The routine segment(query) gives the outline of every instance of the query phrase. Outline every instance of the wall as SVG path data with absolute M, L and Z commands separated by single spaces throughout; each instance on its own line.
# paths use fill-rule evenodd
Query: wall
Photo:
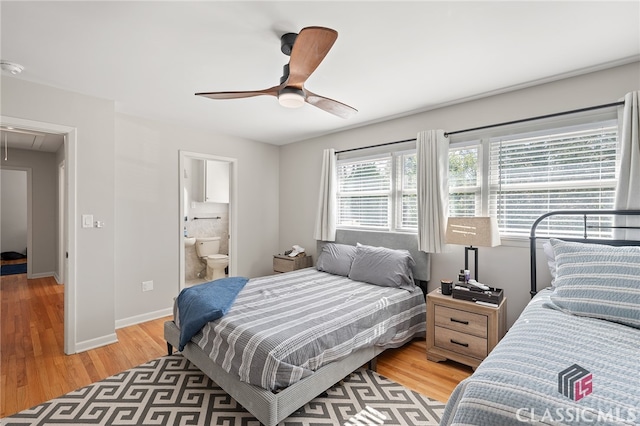
M 345 149 L 413 138 L 422 130 L 439 128 L 452 131 L 618 101 L 626 93 L 640 88 L 640 62 L 631 64 L 458 104 L 417 114 L 283 146 L 280 151 L 280 248 L 299 244 L 315 257 L 316 245 L 313 235 L 318 199 L 320 170 L 322 161 L 322 151 L 326 148 Z M 479 252 L 479 273 L 482 281 L 504 289 L 508 300 L 508 326 L 513 323 L 529 299 L 529 257 L 527 241 L 493 248 L 481 248 Z M 453 278 L 463 263 L 464 251 L 462 246 L 454 246 L 450 253 L 433 255 L 430 289 L 434 289 L 441 278 Z M 537 266 L 540 276 L 548 282 L 550 278 L 543 262 L 543 256 L 539 256 L 540 262 Z M 304 177 L 290 180 L 290 176 Z
M 58 254 L 57 237 L 58 198 L 56 154 L 52 153 L 17 149 L 9 151 L 8 160 L 2 162 L 2 167 L 11 167 L 23 169 L 31 169 L 31 194 L 32 228 L 31 232 L 32 242 L 31 253 L 28 253 L 28 258 L 31 265 L 31 274 L 32 278 L 48 276 L 53 276 L 57 268 L 57 258 Z M 3 212 L 3 240 L 6 229 L 4 223 L 4 209 Z M 25 214 L 23 218 L 26 225 L 26 203 L 25 206 Z M 26 184 L 25 185 L 25 204 L 27 199 Z M 24 244 L 26 248 L 26 229 L 25 229 Z M 3 181 L 3 203 L 5 187 Z
M 27 172 L 23 170 L 7 170 L 2 168 L 0 181 L 1 187 L 0 194 L 1 198 L 0 202 L 1 210 L 0 217 L 1 221 L 0 244 L 0 252 L 17 252 L 22 254 L 26 254 L 27 242 Z
M 179 246 L 185 218 L 179 218 L 179 150 L 237 159 L 237 205 L 231 207 L 237 209 L 237 259 L 233 259 L 236 263 L 238 275 L 252 277 L 272 273 L 272 255 L 277 252 L 278 234 L 278 189 L 279 149 L 275 146 L 120 114 L 116 114 L 115 127 L 116 154 L 115 165 L 115 205 L 116 209 L 115 262 L 116 319 L 118 327 L 156 317 L 161 314 L 170 314 L 173 301 L 179 290 Z M 154 280 L 154 291 L 141 292 L 141 282 Z
M 94 215 L 94 219 L 104 221 L 106 227 L 86 229 L 76 222 L 76 253 L 70 253 L 76 260 L 75 312 L 76 318 L 76 342 L 85 347 L 115 339 L 114 324 L 114 175 L 114 102 L 75 93 L 3 75 L 1 80 L 2 88 L 1 109 L 4 116 L 74 127 L 77 131 L 76 164 L 76 207 L 79 215 L 85 213 Z M 55 190 L 58 174 L 53 174 L 51 180 Z M 55 208 L 50 214 L 56 217 Z
M 178 215 L 179 190 L 178 173 L 179 150 L 183 150 L 234 158 L 238 159 L 238 255 L 237 270 L 239 274 L 251 277 L 271 273 L 272 255 L 277 251 L 278 231 L 278 148 L 274 146 L 182 127 L 116 114 L 114 102 L 83 95 L 2 75 L 2 114 L 6 116 L 73 127 L 77 129 L 76 168 L 77 181 L 76 196 L 77 214 L 91 214 L 106 225 L 102 228 L 82 228 L 76 222 L 76 342 L 79 347 L 87 348 L 114 340 L 116 327 L 156 317 L 169 312 L 178 290 L 179 239 L 183 224 Z M 154 280 L 154 291 L 141 293 L 141 281 Z M 51 192 L 56 193 L 57 160 L 54 162 Z M 50 211 L 55 228 L 56 208 Z

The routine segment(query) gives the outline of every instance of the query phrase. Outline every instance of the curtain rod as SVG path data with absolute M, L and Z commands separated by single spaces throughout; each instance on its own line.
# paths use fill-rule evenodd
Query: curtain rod
M 566 111 L 539 116 L 531 117 L 512 121 L 504 122 L 478 127 L 448 132 L 444 134 L 446 138 L 451 135 L 503 126 L 508 125 L 515 124 L 542 119 L 549 118 L 601 109 L 612 107 L 620 106 L 625 104 L 624 100 L 612 103 L 604 104 L 588 107 Z M 354 151 L 408 142 L 416 141 L 416 138 L 373 145 L 343 150 L 334 152 L 337 154 Z
M 408 139 L 399 141 L 383 143 L 375 145 L 372 145 L 361 147 L 349 149 L 334 152 L 337 154 L 354 151 L 384 146 L 389 145 L 397 144 L 401 143 L 408 142 L 416 141 L 416 138 L 411 138 L 413 139 Z
M 620 101 L 618 102 L 605 104 L 588 107 L 566 111 L 544 115 L 532 117 L 511 121 L 499 123 L 478 127 L 448 132 L 444 134 L 446 138 L 451 135 L 497 127 L 508 125 L 515 124 L 542 119 L 549 118 L 595 110 L 624 105 L 625 101 Z

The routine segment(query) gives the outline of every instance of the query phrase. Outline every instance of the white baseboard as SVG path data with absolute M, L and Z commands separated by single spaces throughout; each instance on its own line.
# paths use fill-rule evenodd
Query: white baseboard
M 55 277 L 55 272 L 43 272 L 41 273 L 32 273 L 31 276 L 27 277 L 30 279 L 35 279 L 49 277 Z
M 113 334 L 107 335 L 97 338 L 81 342 L 76 342 L 75 353 L 82 352 L 111 344 L 118 342 L 117 336 L 114 332 Z
M 164 317 L 173 315 L 173 307 L 169 307 L 164 309 L 135 316 L 117 320 L 116 319 L 115 328 L 118 329 L 137 324 L 153 320 Z

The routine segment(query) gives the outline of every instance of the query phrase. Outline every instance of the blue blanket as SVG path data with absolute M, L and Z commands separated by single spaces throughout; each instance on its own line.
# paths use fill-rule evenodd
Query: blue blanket
M 179 295 L 177 301 L 179 314 L 180 330 L 181 328 L 180 337 L 179 350 L 182 351 L 184 347 L 199 330 L 208 322 L 219 318 L 226 314 L 234 302 L 238 294 L 245 285 L 248 279 L 243 277 L 228 277 L 183 289 Z

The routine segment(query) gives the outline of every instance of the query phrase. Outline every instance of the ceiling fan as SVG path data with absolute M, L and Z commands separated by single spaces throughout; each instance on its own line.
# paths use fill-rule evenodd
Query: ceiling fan
M 282 106 L 293 108 L 301 107 L 305 102 L 344 119 L 356 114 L 357 110 L 343 103 L 313 93 L 305 88 L 304 84 L 309 77 L 316 69 L 330 50 L 338 36 L 337 32 L 332 29 L 312 26 L 304 28 L 298 34 L 292 33 L 286 33 L 281 38 L 281 51 L 290 57 L 289 63 L 284 65 L 280 84 L 263 90 L 251 91 L 217 92 L 210 92 L 196 93 L 196 95 L 215 99 L 234 99 L 268 95 L 277 97 Z

